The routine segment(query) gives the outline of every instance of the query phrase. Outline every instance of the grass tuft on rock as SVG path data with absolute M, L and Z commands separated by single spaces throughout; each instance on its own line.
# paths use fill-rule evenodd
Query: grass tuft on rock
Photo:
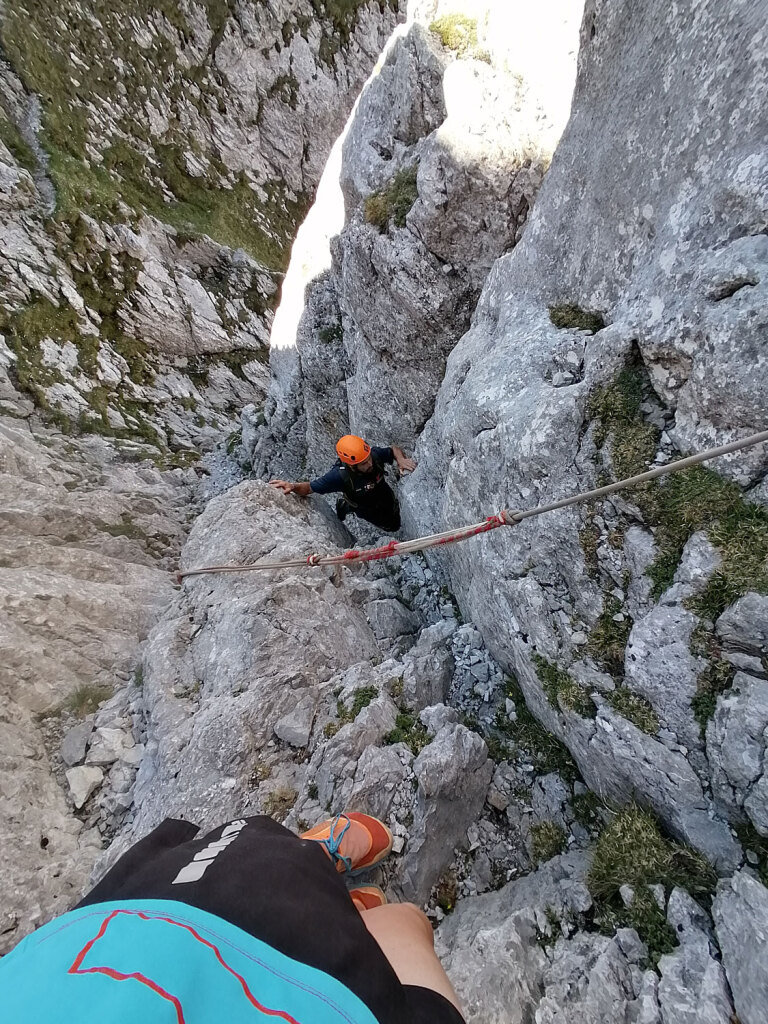
M 455 52 L 460 56 L 472 55 L 478 44 L 477 20 L 460 13 L 451 13 L 437 19 L 430 24 L 429 28 L 431 32 L 438 36 L 445 47 Z
M 379 694 L 378 688 L 374 685 L 369 685 L 356 690 L 353 696 L 352 702 L 348 710 L 341 701 L 337 701 L 337 712 L 339 719 L 342 724 L 346 724 L 355 720 L 362 710 L 370 704 Z
M 415 715 L 407 711 L 401 711 L 397 714 L 395 728 L 384 736 L 384 743 L 388 745 L 405 742 L 416 756 L 430 743 L 430 738 L 425 727 Z
M 623 677 L 625 650 L 632 626 L 632 618 L 626 613 L 622 611 L 622 603 L 613 595 L 606 595 L 604 599 L 604 609 L 591 631 L 586 648 L 587 653 L 608 672 L 615 677 Z M 621 614 L 625 615 L 621 621 L 616 621 L 614 617 Z
M 497 719 L 496 725 L 503 736 L 525 752 L 538 773 L 543 774 L 557 772 L 566 780 L 572 782 L 579 777 L 578 769 L 567 748 L 555 736 L 544 729 L 527 707 L 522 690 L 516 678 L 508 677 L 506 695 L 514 701 L 516 709 L 516 720 L 512 722 L 500 715 Z
M 551 322 L 559 329 L 566 329 L 585 330 L 594 334 L 606 327 L 604 319 L 599 313 L 587 311 L 573 304 L 549 306 L 549 314 Z
M 637 806 L 631 806 L 620 811 L 600 835 L 587 881 L 593 899 L 603 901 L 619 898 L 619 886 L 626 884 L 636 887 L 659 883 L 669 891 L 676 886 L 684 888 L 695 898 L 709 900 L 717 881 L 716 872 L 699 852 L 664 837 L 653 815 Z
M 24 169 L 33 174 L 37 169 L 37 160 L 34 152 L 24 138 L 15 123 L 4 116 L 0 107 L 0 141 L 4 144 L 18 164 Z
M 596 708 L 588 693 L 569 675 L 539 655 L 534 653 L 533 660 L 540 680 L 549 703 L 558 711 L 564 707 L 575 712 L 583 717 L 595 718 L 596 714 Z
M 263 800 L 263 809 L 265 814 L 280 822 L 284 821 L 290 811 L 296 802 L 298 795 L 296 790 L 286 785 L 281 785 L 267 794 Z
M 100 704 L 111 696 L 111 690 L 107 685 L 89 684 L 82 684 L 64 701 L 64 709 L 70 712 L 80 719 L 96 712 Z
M 592 866 L 587 877 L 587 884 L 596 906 L 596 921 L 605 932 L 612 935 L 617 927 L 633 926 L 649 948 L 649 958 L 654 965 L 660 956 L 675 948 L 677 940 L 648 886 L 662 884 L 667 896 L 675 886 L 686 889 L 694 898 L 708 906 L 717 881 L 715 871 L 700 853 L 663 836 L 653 816 L 633 805 L 621 811 L 600 834 L 596 844 Z M 635 891 L 635 897 L 629 908 L 625 907 L 619 892 L 622 885 L 630 885 Z
M 654 529 L 658 552 L 653 564 L 646 571 L 653 583 L 652 594 L 657 599 L 671 585 L 685 545 L 694 532 L 705 531 L 721 555 L 722 563 L 714 572 L 702 593 L 689 602 L 689 607 L 703 617 L 715 620 L 729 605 L 749 591 L 768 594 L 768 509 L 745 499 L 739 487 L 711 470 L 698 466 L 628 491 L 626 497 L 638 506 L 648 526 Z M 588 403 L 588 415 L 599 422 L 594 437 L 599 446 L 609 440 L 615 480 L 647 470 L 655 454 L 658 431 L 643 421 L 640 406 L 650 385 L 639 355 L 635 355 L 612 383 L 594 389 Z
M 731 688 L 736 670 L 734 666 L 721 657 L 721 648 L 713 629 L 705 622 L 701 622 L 692 633 L 690 646 L 692 654 L 697 655 L 706 659 L 706 666 L 697 679 L 697 691 L 691 702 L 691 708 L 704 736 L 708 722 L 716 710 L 718 697 Z
M 531 825 L 531 839 L 532 857 L 534 864 L 538 865 L 549 860 L 563 852 L 567 845 L 567 835 L 563 827 L 553 821 L 544 821 Z
M 606 695 L 608 702 L 615 711 L 644 732 L 650 735 L 655 735 L 660 727 L 658 716 L 650 703 L 643 697 L 633 692 L 624 686 L 620 686 Z
M 365 200 L 364 209 L 365 220 L 384 232 L 392 221 L 399 228 L 405 227 L 407 215 L 418 197 L 417 178 L 418 167 L 415 165 L 399 170 L 384 190 L 374 193 Z

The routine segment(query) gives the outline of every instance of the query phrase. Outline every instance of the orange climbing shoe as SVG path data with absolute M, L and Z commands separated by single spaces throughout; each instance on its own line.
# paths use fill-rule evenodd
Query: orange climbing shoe
M 376 865 L 391 852 L 393 841 L 392 833 L 384 823 L 374 817 L 358 812 L 341 813 L 334 818 L 325 820 L 313 828 L 301 834 L 300 838 L 320 842 L 339 872 L 359 873 Z
M 349 894 L 356 907 L 360 912 L 373 909 L 387 904 L 387 897 L 381 888 L 377 886 L 366 886 L 349 890 Z

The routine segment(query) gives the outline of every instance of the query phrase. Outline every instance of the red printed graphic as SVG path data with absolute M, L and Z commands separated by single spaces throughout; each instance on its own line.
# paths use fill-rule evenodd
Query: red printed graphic
M 156 915 L 148 915 L 140 911 L 114 910 L 102 923 L 97 935 L 84 946 L 69 969 L 68 974 L 79 975 L 98 973 L 118 981 L 134 980 L 146 986 L 162 998 L 172 1004 L 176 1013 L 177 1024 L 186 1024 L 182 1004 L 178 998 L 164 989 L 150 978 L 140 972 L 122 973 L 108 966 L 82 967 L 83 961 L 98 941 L 104 937 L 110 923 L 120 915 L 134 916 L 146 921 L 159 920 L 186 930 L 200 943 L 211 950 L 222 967 L 240 983 L 245 996 L 255 1009 L 266 1015 L 279 1018 L 290 1024 L 300 1024 L 297 1020 L 285 1011 L 269 1008 L 260 1003 L 251 991 L 245 979 L 226 963 L 217 947 L 205 939 L 192 927 L 167 917 Z

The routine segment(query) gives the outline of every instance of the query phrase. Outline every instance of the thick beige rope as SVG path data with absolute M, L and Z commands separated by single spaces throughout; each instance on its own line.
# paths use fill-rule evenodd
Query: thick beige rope
M 209 573 L 230 573 L 257 570 L 275 570 L 313 566 L 326 566 L 380 560 L 463 540 L 485 533 L 504 525 L 513 526 L 529 518 L 581 503 L 595 500 L 619 491 L 761 443 L 768 442 L 768 429 L 748 437 L 653 469 L 644 473 L 598 488 L 527 510 L 505 510 L 486 518 L 483 522 L 404 542 L 393 541 L 381 547 L 359 550 L 353 549 L 337 555 L 320 556 L 316 554 L 282 561 L 265 562 L 242 565 L 224 565 L 203 567 L 181 572 L 176 576 L 179 582 L 187 577 Z

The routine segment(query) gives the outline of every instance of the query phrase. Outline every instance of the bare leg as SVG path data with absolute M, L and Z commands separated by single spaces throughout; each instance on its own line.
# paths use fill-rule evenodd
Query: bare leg
M 403 984 L 416 985 L 436 991 L 443 996 L 461 1012 L 458 998 L 434 950 L 433 930 L 425 914 L 412 903 L 389 904 L 360 912 L 362 919 L 371 934 L 375 939 Z

